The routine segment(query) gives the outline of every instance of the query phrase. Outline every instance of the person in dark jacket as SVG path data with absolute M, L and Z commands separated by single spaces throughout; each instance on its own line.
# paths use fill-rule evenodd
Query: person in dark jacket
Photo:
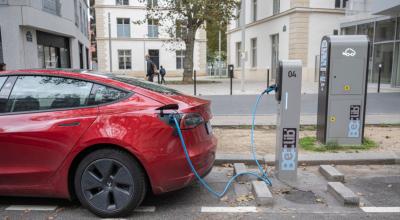
M 4 63 L 0 63 L 0 71 L 6 71 L 6 64 Z
M 146 55 L 145 57 L 147 65 L 147 70 L 146 77 L 149 82 L 153 82 L 154 80 L 155 69 L 154 67 L 155 65 L 151 59 L 150 59 L 149 55 Z
M 160 66 L 160 74 L 162 78 L 161 79 L 161 84 L 164 84 L 162 83 L 166 84 L 165 78 L 164 78 L 166 74 L 166 71 L 164 67 L 162 66 Z

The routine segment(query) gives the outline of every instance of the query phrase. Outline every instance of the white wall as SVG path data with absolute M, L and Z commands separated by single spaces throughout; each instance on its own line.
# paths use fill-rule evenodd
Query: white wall
M 308 39 L 309 37 L 308 50 L 308 63 L 307 67 L 309 73 L 303 76 L 303 80 L 312 81 L 314 80 L 315 56 L 320 54 L 320 44 L 323 36 L 328 35 L 332 35 L 334 29 L 340 30 L 339 19 L 343 17 L 343 15 L 333 14 L 312 13 L 314 14 L 310 14 L 309 21 L 309 32 Z
M 279 59 L 288 59 L 289 51 L 288 52 L 289 42 L 289 32 L 288 34 L 289 26 L 289 17 L 285 16 L 271 21 L 247 28 L 246 31 L 246 43 L 245 47 L 248 55 L 248 59 L 245 66 L 246 68 L 246 79 L 252 80 L 261 79 L 266 79 L 266 70 L 268 67 L 271 68 L 271 35 L 279 34 Z M 228 34 L 228 38 L 230 38 L 228 47 L 229 47 L 230 64 L 234 64 L 237 71 L 238 69 L 236 62 L 237 58 L 236 49 L 236 43 L 241 42 L 242 36 L 240 31 L 236 31 L 236 32 Z M 251 50 L 250 50 L 252 38 L 257 38 L 257 67 L 252 69 L 251 65 Z M 283 27 L 285 24 L 287 27 L 287 31 L 283 33 Z

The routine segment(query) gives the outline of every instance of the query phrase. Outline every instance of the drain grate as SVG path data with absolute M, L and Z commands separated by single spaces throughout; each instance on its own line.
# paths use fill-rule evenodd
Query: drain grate
M 316 204 L 317 202 L 317 198 L 314 192 L 310 191 L 291 190 L 286 192 L 285 193 L 284 198 L 292 202 L 302 204 Z

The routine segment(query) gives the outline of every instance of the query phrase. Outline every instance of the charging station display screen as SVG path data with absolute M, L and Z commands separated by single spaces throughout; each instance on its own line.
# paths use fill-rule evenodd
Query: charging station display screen
M 320 67 L 322 68 L 326 68 L 328 64 L 328 42 L 325 40 L 323 40 L 321 44 L 321 48 Z

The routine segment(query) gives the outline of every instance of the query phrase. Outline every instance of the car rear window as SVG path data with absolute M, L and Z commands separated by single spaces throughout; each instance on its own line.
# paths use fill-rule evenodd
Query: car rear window
M 126 83 L 131 85 L 139 87 L 155 92 L 168 95 L 181 95 L 179 94 L 181 93 L 176 90 L 159 85 L 152 83 L 146 82 L 135 78 L 129 77 L 110 76 L 111 79 L 116 80 L 120 82 Z

